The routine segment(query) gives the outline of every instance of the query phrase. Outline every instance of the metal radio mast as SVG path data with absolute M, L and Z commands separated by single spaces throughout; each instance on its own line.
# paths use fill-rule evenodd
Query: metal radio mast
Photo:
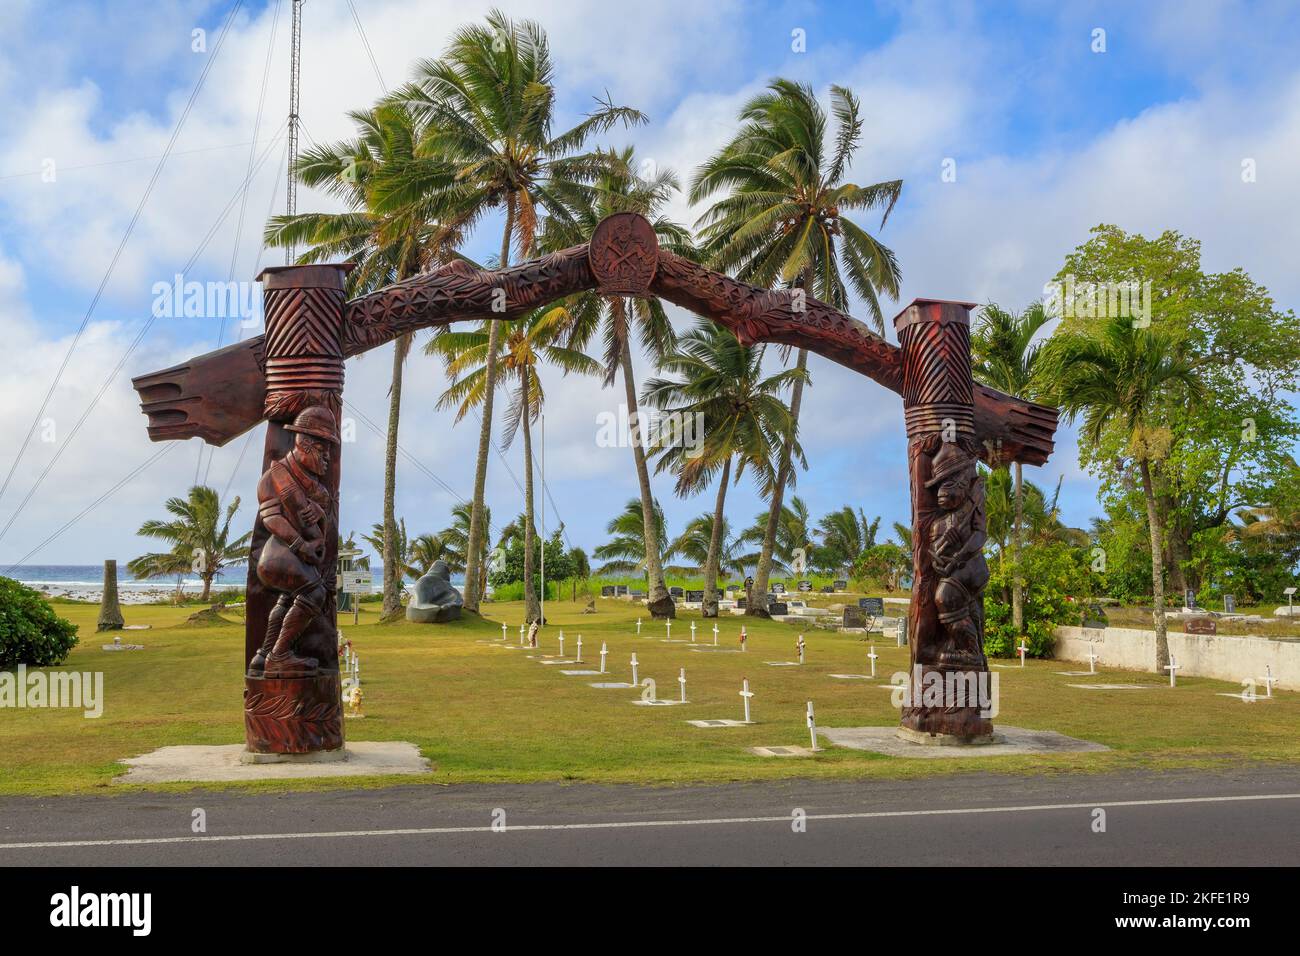
M 298 154 L 300 55 L 301 51 L 301 9 L 303 0 L 293 0 L 292 7 L 291 53 L 290 62 L 290 91 L 287 156 L 286 214 L 290 216 L 296 214 L 296 178 L 294 168 Z M 295 256 L 295 248 L 290 244 L 286 249 L 286 264 L 292 264 Z

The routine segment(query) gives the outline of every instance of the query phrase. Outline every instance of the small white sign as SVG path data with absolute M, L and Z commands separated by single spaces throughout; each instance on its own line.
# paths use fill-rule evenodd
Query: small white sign
M 368 571 L 347 570 L 339 573 L 339 589 L 342 593 L 351 594 L 370 594 L 372 589 L 372 578 Z

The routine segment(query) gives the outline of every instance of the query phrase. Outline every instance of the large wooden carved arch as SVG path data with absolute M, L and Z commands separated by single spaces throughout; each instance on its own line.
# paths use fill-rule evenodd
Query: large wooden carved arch
M 346 265 L 276 267 L 263 272 L 266 334 L 133 380 L 154 441 L 197 437 L 219 446 L 268 420 L 248 576 L 245 709 L 246 738 L 250 753 L 285 754 L 343 750 L 333 584 L 338 532 L 339 426 L 345 359 L 382 345 L 405 333 L 466 320 L 505 319 L 590 288 L 609 295 L 656 296 L 730 328 L 743 343 L 773 342 L 807 349 L 872 379 L 903 397 L 911 480 L 914 551 L 910 619 L 913 697 L 902 715 L 902 731 L 980 741 L 992 738 L 987 701 L 925 697 L 934 684 L 972 688 L 989 674 L 983 653 L 984 497 L 975 462 L 1044 464 L 1052 450 L 1058 412 L 973 383 L 971 378 L 969 304 L 917 299 L 894 320 L 900 346 L 893 346 L 862 323 L 801 292 L 755 288 L 659 248 L 652 226 L 638 214 L 620 213 L 601 221 L 590 242 L 499 271 L 477 270 L 462 261 L 344 302 Z

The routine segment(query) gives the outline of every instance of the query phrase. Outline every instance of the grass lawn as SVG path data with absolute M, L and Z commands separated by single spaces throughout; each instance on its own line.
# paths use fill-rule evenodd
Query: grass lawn
M 585 661 L 597 662 L 602 640 L 608 643 L 610 680 L 630 680 L 629 658 L 636 652 L 640 676 L 655 678 L 661 698 L 678 696 L 678 668 L 687 668 L 689 705 L 659 708 L 634 707 L 632 690 L 602 690 L 524 656 L 533 652 L 493 647 L 505 621 L 510 643 L 517 646 L 522 604 L 485 604 L 486 616 L 443 626 L 377 625 L 376 605 L 363 605 L 359 626 L 343 615 L 339 624 L 360 655 L 366 718 L 346 722 L 352 740 L 411 740 L 435 765 L 427 783 L 562 781 L 669 784 L 803 777 L 909 777 L 970 771 L 1045 772 L 1131 768 L 1240 767 L 1254 761 L 1300 760 L 1300 694 L 1281 692 L 1269 703 L 1247 704 L 1215 694 L 1238 691 L 1237 684 L 1181 676 L 1173 691 L 1163 676 L 1111 670 L 1103 681 L 1154 685 L 1143 692 L 1082 691 L 1065 685 L 1084 681 L 1056 674 L 1079 664 L 1031 660 L 1026 668 L 999 669 L 1001 710 L 994 722 L 1059 732 L 1107 744 L 1111 753 L 931 760 L 900 759 L 831 747 L 812 758 L 759 758 L 746 751 L 753 745 L 806 745 L 805 701 L 814 700 L 819 726 L 897 725 L 890 692 L 866 681 L 832 679 L 830 673 L 868 673 L 864 638 L 806 629 L 807 663 L 802 667 L 769 667 L 763 662 L 795 660 L 796 626 L 729 616 L 719 620 L 722 646 L 735 650 L 742 621 L 751 635 L 748 653 L 691 652 L 688 644 L 663 642 L 664 626 L 647 618 L 638 638 L 633 623 L 645 610 L 617 600 L 597 600 L 598 613 L 584 616 L 580 603 L 548 603 L 549 625 L 537 654 L 557 654 L 560 628 L 570 657 L 581 633 Z M 151 630 L 122 632 L 124 641 L 145 644 L 141 652 L 105 653 L 100 649 L 114 634 L 94 634 L 95 605 L 60 604 L 57 611 L 80 626 L 81 642 L 62 669 L 104 672 L 104 716 L 86 720 L 78 710 L 0 709 L 0 794 L 119 792 L 109 781 L 124 770 L 116 761 L 167 745 L 242 743 L 242 622 L 229 611 L 230 625 L 184 626 L 194 608 L 126 607 L 127 623 L 153 625 Z M 411 784 L 411 777 L 223 784 L 280 790 Z M 699 730 L 686 719 L 742 717 L 741 678 L 751 681 L 755 726 Z M 875 636 L 880 684 L 907 666 L 907 650 Z M 694 618 L 700 643 L 711 642 L 711 625 L 690 612 L 671 628 L 674 639 L 688 639 Z

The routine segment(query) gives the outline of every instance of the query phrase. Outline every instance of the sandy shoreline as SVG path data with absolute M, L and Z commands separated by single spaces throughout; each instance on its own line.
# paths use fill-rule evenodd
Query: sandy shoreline
M 160 586 L 119 588 L 118 597 L 120 605 L 136 605 L 163 602 L 172 603 L 176 593 L 175 586 Z M 102 588 L 71 585 L 43 584 L 45 585 L 30 585 L 47 597 L 55 597 L 95 604 L 101 603 L 103 592 Z M 201 591 L 187 589 L 182 592 L 184 601 L 197 602 Z M 215 586 L 209 600 L 214 601 L 220 592 Z

